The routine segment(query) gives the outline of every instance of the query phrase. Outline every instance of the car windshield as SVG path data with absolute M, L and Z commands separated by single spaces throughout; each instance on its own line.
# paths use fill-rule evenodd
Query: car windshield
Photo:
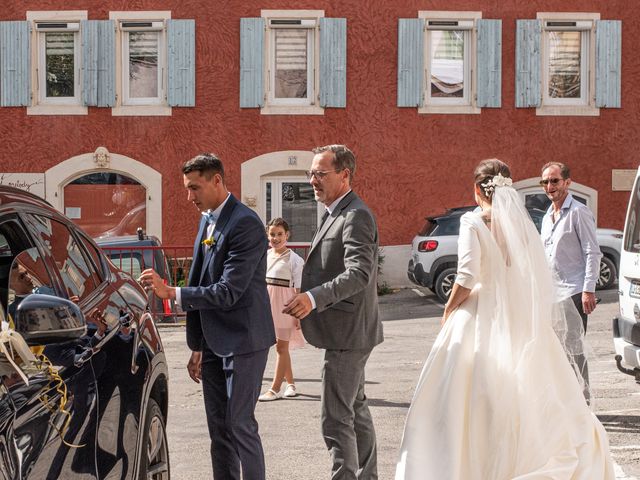
M 635 183 L 630 200 L 630 201 L 623 242 L 625 251 L 636 253 L 640 253 L 640 177 L 637 177 Z

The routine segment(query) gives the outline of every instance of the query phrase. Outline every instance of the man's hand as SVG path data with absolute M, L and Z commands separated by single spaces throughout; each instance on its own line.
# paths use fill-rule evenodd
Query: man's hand
M 202 352 L 196 351 L 192 351 L 191 356 L 188 362 L 187 367 L 188 373 L 191 379 L 196 383 L 200 383 L 201 377 L 201 372 Z
M 299 293 L 290 298 L 285 304 L 285 308 L 283 309 L 283 313 L 288 314 L 293 316 L 299 320 L 307 316 L 311 312 L 312 308 L 311 301 L 306 293 Z
M 582 304 L 584 313 L 588 315 L 594 311 L 596 307 L 596 298 L 594 292 L 582 292 Z
M 147 292 L 152 290 L 155 295 L 162 299 L 175 299 L 176 297 L 175 288 L 165 285 L 161 277 L 152 269 L 145 269 L 137 280 Z

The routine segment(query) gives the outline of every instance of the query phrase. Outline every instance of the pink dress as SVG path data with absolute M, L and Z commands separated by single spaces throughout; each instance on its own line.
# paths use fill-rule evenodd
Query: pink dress
M 267 287 L 270 299 L 272 314 L 277 338 L 289 342 L 289 349 L 304 347 L 305 342 L 302 332 L 297 326 L 295 317 L 282 313 L 285 302 L 295 294 L 295 289 L 300 287 L 304 261 L 299 255 L 288 249 L 280 255 L 276 254 L 273 249 L 269 249 L 267 259 L 267 270 L 266 277 Z

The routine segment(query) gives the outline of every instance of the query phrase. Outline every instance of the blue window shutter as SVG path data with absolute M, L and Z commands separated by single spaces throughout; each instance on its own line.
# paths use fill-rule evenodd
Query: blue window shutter
M 9 21 L 0 23 L 0 106 L 29 106 L 31 102 L 30 81 L 30 64 L 31 60 L 30 49 L 30 27 L 28 21 Z
M 622 22 L 618 20 L 600 20 L 596 22 L 596 53 L 595 57 L 596 67 L 596 86 L 595 91 L 596 103 L 596 107 L 617 108 L 621 108 L 621 34 Z
M 81 25 L 81 40 L 82 44 L 81 61 L 83 71 L 82 86 L 82 96 L 83 104 L 87 106 L 113 107 L 116 101 L 115 86 L 115 20 L 82 20 Z
M 516 108 L 540 107 L 541 103 L 541 44 L 542 20 L 517 20 L 516 37 Z
M 501 20 L 481 19 L 477 21 L 477 78 L 477 106 L 482 108 L 486 107 L 493 108 L 497 108 L 501 107 L 501 63 L 502 41 L 501 30 L 502 24 Z
M 264 70 L 263 66 L 264 58 L 264 34 L 265 26 L 263 18 L 241 18 L 240 27 L 240 108 L 255 108 L 264 106 L 264 97 L 263 78 Z
M 398 80 L 397 103 L 398 107 L 418 107 L 422 105 L 423 93 L 424 71 L 424 19 L 399 19 L 398 30 Z
M 320 18 L 320 56 L 319 63 L 320 71 L 319 82 L 320 106 L 325 107 L 346 107 L 346 85 L 347 23 L 345 18 Z
M 168 54 L 168 68 L 167 77 L 168 95 L 167 99 L 169 106 L 186 107 L 195 107 L 195 20 L 188 19 L 167 20 Z

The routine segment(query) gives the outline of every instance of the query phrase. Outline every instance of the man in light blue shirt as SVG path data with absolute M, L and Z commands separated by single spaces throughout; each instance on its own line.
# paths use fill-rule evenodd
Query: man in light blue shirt
M 568 191 L 571 183 L 569 167 L 559 162 L 549 162 L 543 166 L 541 185 L 552 203 L 542 221 L 541 235 L 548 262 L 559 281 L 560 286 L 573 301 L 582 319 L 585 333 L 587 326 L 587 317 L 596 308 L 595 288 L 599 272 L 600 260 L 602 256 L 597 240 L 595 220 L 590 209 L 575 199 Z M 586 384 L 588 384 L 588 372 L 585 364 L 579 365 L 586 360 L 582 358 L 577 360 Z

